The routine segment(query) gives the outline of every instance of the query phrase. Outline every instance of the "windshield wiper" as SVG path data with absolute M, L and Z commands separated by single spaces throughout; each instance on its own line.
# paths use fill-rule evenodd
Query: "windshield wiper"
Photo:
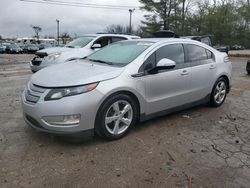
M 67 46 L 65 47 L 72 48 L 76 48 L 73 46 Z
M 110 65 L 114 65 L 113 64 L 112 62 L 107 62 L 102 60 L 88 59 L 90 61 L 95 62 L 102 63 Z

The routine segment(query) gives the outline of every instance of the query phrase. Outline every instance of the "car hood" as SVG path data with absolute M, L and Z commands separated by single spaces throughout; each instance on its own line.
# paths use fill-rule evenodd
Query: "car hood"
M 50 47 L 52 48 L 48 48 L 37 51 L 40 53 L 47 53 L 48 55 L 56 53 L 59 53 L 67 51 L 74 49 L 75 48 L 60 47 Z
M 39 86 L 46 87 L 62 87 L 75 86 L 87 84 L 97 82 L 114 78 L 118 76 L 123 72 L 124 68 L 122 67 L 116 67 L 108 65 L 100 64 L 96 63 L 92 63 L 86 60 L 76 60 L 73 61 L 48 67 L 41 70 L 34 74 L 31 78 L 31 83 Z
M 86 48 L 74 48 L 69 51 L 62 52 L 60 56 L 53 62 L 56 63 L 62 63 L 69 60 L 74 59 L 83 58 L 89 55 L 94 52 L 93 50 Z

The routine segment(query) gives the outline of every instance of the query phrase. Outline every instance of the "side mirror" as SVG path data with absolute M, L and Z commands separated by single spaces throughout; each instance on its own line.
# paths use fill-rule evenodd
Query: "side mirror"
M 177 64 L 173 61 L 169 59 L 165 58 L 162 59 L 157 63 L 156 68 L 161 69 L 173 69 L 176 65 Z
M 101 48 L 101 44 L 96 43 L 92 45 L 91 49 L 94 49 Z

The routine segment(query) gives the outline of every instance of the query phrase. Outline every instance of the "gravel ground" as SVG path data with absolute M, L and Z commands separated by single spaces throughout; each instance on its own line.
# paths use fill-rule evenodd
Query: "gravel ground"
M 80 144 L 73 144 L 61 139 L 37 132 L 27 126 L 23 121 L 20 100 L 21 93 L 31 75 L 28 64 L 28 60 L 32 59 L 32 55 L 0 55 L 0 135 L 0 187 L 140 187 L 144 188 L 161 187 L 250 187 L 250 76 L 246 75 L 245 66 L 247 60 L 242 58 L 232 58 L 233 66 L 233 77 L 234 85 L 223 106 L 219 108 L 211 108 L 204 105 L 170 115 L 155 119 L 136 125 L 127 137 L 117 141 L 107 142 L 97 138 L 86 140 Z

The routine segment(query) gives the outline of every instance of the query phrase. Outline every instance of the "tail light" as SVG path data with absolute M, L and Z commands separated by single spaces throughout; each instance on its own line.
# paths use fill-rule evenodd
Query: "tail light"
M 230 59 L 227 55 L 226 57 L 225 55 L 224 60 L 225 63 L 230 62 Z

